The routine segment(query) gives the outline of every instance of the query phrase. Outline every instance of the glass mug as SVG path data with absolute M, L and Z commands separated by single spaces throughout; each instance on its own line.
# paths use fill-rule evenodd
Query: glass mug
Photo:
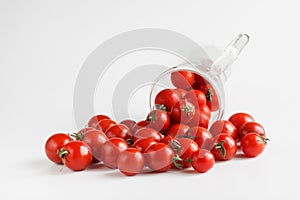
M 150 109 L 152 109 L 156 106 L 155 103 L 155 98 L 158 93 L 162 90 L 168 88 L 174 88 L 170 78 L 172 73 L 175 72 L 184 70 L 193 72 L 195 76 L 202 78 L 206 83 L 212 86 L 214 94 L 217 99 L 217 109 L 212 110 L 209 125 L 215 121 L 223 118 L 225 107 L 225 100 L 224 85 L 228 79 L 231 72 L 231 68 L 230 67 L 238 57 L 241 52 L 248 43 L 249 41 L 249 36 L 246 34 L 239 34 L 230 42 L 224 50 L 222 55 L 211 64 L 207 63 L 208 64 L 200 64 L 196 62 L 192 63 L 184 63 L 177 66 L 171 68 L 165 71 L 157 77 L 151 87 L 149 101 Z

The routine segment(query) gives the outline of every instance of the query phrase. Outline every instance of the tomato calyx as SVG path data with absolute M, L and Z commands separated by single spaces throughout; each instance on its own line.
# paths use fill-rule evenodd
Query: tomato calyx
M 157 114 L 156 110 L 153 110 L 153 111 L 146 120 L 146 121 L 151 123 L 152 122 L 157 120 Z
M 176 140 L 174 139 L 173 139 L 169 142 L 169 146 L 175 151 L 178 151 L 181 147 L 180 143 Z
M 192 117 L 195 111 L 195 109 L 194 105 L 190 104 L 187 100 L 188 99 L 185 99 L 185 103 L 184 105 L 180 107 L 181 111 L 183 111 L 189 119 L 190 117 L 191 119 L 191 115 Z
M 167 109 L 165 105 L 163 104 L 155 104 L 155 105 L 153 110 L 157 109 L 155 110 L 161 110 L 167 112 Z
M 264 143 L 265 144 L 266 144 L 271 140 L 267 138 L 260 135 L 260 137 Z
M 225 140 L 221 140 L 218 144 L 216 144 L 215 148 L 216 148 L 224 159 L 225 159 L 226 154 L 226 150 L 224 146 Z
M 212 102 L 213 91 L 212 88 L 208 88 L 205 94 L 206 98 L 206 99 L 208 102 Z
M 70 136 L 77 140 L 82 141 L 85 135 L 81 132 L 75 133 L 75 132 L 71 134 L 70 135 Z
M 133 145 L 134 141 L 133 140 L 133 136 L 132 136 L 128 139 L 126 139 L 127 144 L 131 147 Z
M 181 164 L 182 160 L 178 154 L 175 154 L 173 158 L 172 159 L 173 164 L 176 168 L 181 169 L 183 169 L 183 165 Z
M 64 160 L 65 160 L 66 155 L 69 153 L 68 151 L 63 148 L 61 148 L 61 149 L 57 151 L 57 155 Z

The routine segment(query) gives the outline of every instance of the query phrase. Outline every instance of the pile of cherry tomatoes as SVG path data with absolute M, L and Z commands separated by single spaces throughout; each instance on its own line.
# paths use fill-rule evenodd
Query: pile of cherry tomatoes
M 190 71 L 178 71 L 171 74 L 171 81 L 176 88 L 172 89 L 168 88 L 161 91 L 156 95 L 155 102 L 156 106 L 147 116 L 145 120 L 137 122 L 130 119 L 124 120 L 118 123 L 106 115 L 95 115 L 87 122 L 87 127 L 73 134 L 57 133 L 49 137 L 45 145 L 46 156 L 55 163 L 62 164 L 75 171 L 85 170 L 91 163 L 101 162 L 106 166 L 113 169 L 117 169 L 124 174 L 129 176 L 142 173 L 145 168 L 158 172 L 165 172 L 172 168 L 183 169 L 192 167 L 197 172 L 202 173 L 211 169 L 215 165 L 215 160 L 223 161 L 232 159 L 236 154 L 239 146 L 245 157 L 255 157 L 262 153 L 268 140 L 263 126 L 256 122 L 252 116 L 246 113 L 235 113 L 227 120 L 217 120 L 208 127 L 212 113 L 219 109 L 219 102 L 213 87 L 200 76 Z

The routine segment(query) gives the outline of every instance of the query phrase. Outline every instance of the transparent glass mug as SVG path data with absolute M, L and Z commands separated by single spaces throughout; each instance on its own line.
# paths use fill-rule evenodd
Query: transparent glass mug
M 152 85 L 150 92 L 149 105 L 152 110 L 155 106 L 155 98 L 158 93 L 162 90 L 168 88 L 174 88 L 170 78 L 172 73 L 178 71 L 184 70 L 185 71 L 190 71 L 199 76 L 203 78 L 207 84 L 211 85 L 216 96 L 218 100 L 218 109 L 212 112 L 209 124 L 217 120 L 222 119 L 225 109 L 225 97 L 224 86 L 229 76 L 231 71 L 230 67 L 238 57 L 241 52 L 248 43 L 249 41 L 249 36 L 246 34 L 240 34 L 234 38 L 224 50 L 223 54 L 215 61 L 211 64 L 187 63 L 182 64 L 171 68 L 165 71 L 159 75 Z

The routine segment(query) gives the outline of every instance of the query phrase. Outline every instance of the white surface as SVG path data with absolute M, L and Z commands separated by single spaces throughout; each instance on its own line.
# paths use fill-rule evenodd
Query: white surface
M 79 199 L 86 197 L 93 199 L 142 199 L 160 198 L 162 194 L 169 199 L 195 198 L 200 199 L 296 199 L 299 195 L 299 146 L 300 137 L 298 124 L 299 102 L 300 67 L 299 56 L 299 15 L 300 1 L 250 1 L 245 2 L 237 1 L 184 1 L 93 1 L 22 1 L 0 0 L 0 92 L 1 155 L 0 178 L 0 199 L 26 199 L 38 197 L 45 199 Z M 239 32 L 246 32 L 251 36 L 251 40 L 240 59 L 234 64 L 236 68 L 227 86 L 228 108 L 227 116 L 237 111 L 247 111 L 263 124 L 271 141 L 266 150 L 260 157 L 253 159 L 237 159 L 227 162 L 217 163 L 212 171 L 205 174 L 197 174 L 173 171 L 161 174 L 147 174 L 130 177 L 125 177 L 116 171 L 109 170 L 104 167 L 75 173 L 50 163 L 46 158 L 43 149 L 45 141 L 50 134 L 59 131 L 75 131 L 72 107 L 74 85 L 79 69 L 90 52 L 100 44 L 111 37 L 122 32 L 145 27 L 170 29 L 183 34 L 198 42 L 210 43 L 222 47 Z

